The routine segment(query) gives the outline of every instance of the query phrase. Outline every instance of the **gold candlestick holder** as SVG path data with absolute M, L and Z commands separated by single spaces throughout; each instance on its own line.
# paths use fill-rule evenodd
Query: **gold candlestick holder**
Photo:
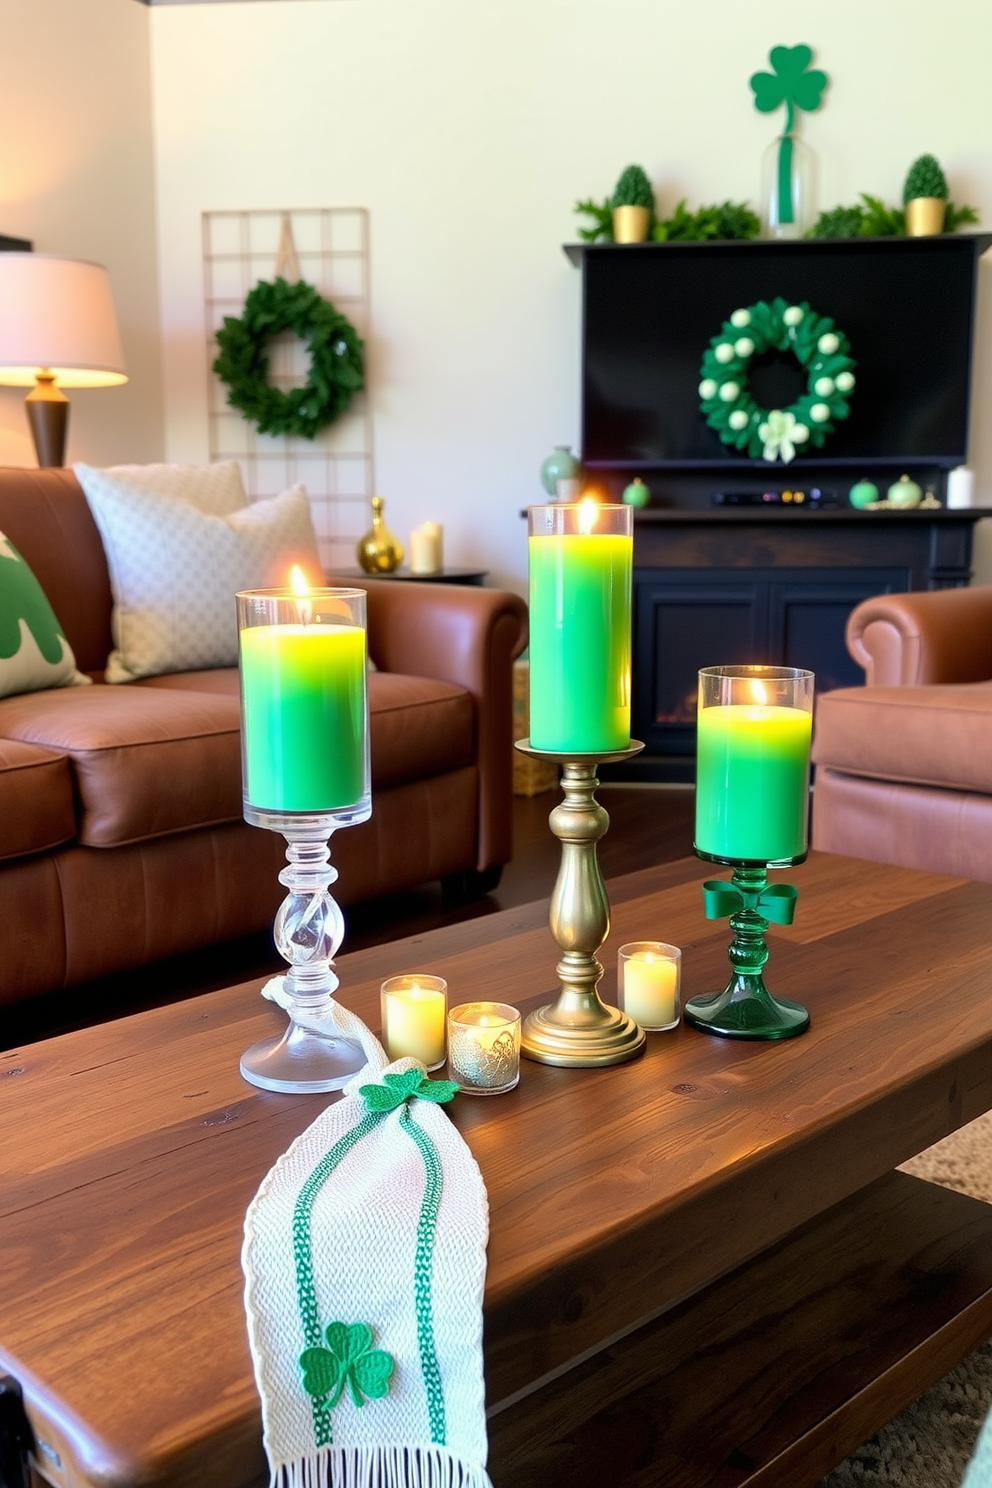
M 549 826 L 562 845 L 561 863 L 550 903 L 549 929 L 562 954 L 556 970 L 560 985 L 557 1001 L 526 1016 L 522 1029 L 521 1052 L 533 1061 L 568 1067 L 593 1067 L 623 1063 L 637 1056 L 645 1046 L 645 1033 L 627 1014 L 600 1001 L 597 988 L 604 970 L 595 955 L 608 935 L 610 924 L 609 902 L 598 864 L 597 844 L 609 827 L 609 813 L 595 800 L 598 764 L 630 759 L 645 747 L 633 739 L 626 750 L 592 755 L 561 754 L 531 748 L 527 738 L 514 746 L 528 757 L 560 764 L 564 799 L 550 814 Z

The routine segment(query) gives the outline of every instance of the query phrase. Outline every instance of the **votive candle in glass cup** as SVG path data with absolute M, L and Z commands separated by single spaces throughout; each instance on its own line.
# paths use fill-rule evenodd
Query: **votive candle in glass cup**
M 442 977 L 424 974 L 403 974 L 386 979 L 381 985 L 381 1019 L 383 1043 L 390 1060 L 408 1057 L 419 1059 L 431 1072 L 445 1064 L 447 982 Z
M 581 501 L 529 508 L 529 565 L 530 747 L 560 754 L 590 754 L 623 751 L 630 747 L 633 528 L 631 506 L 603 504 L 587 497 Z
M 680 1015 L 680 984 L 681 950 L 674 946 L 654 941 L 639 941 L 621 945 L 618 954 L 618 1005 L 645 1031 L 667 1031 L 678 1026 Z
M 776 666 L 746 665 L 702 668 L 699 675 L 695 841 L 696 854 L 713 861 L 731 864 L 752 863 L 783 867 L 803 860 L 807 851 L 807 827 L 814 676 L 810 671 Z
M 448 1052 L 449 1072 L 464 1094 L 493 1095 L 512 1090 L 519 1081 L 521 1026 L 520 1013 L 512 1006 L 495 1002 L 475 1002 L 459 1005 L 448 1013 Z

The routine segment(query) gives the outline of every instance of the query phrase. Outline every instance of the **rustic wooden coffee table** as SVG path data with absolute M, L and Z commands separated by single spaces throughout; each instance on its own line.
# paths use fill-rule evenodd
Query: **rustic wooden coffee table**
M 809 1485 L 992 1333 L 992 1207 L 891 1170 L 992 1104 L 992 887 L 816 855 L 792 876 L 802 890 L 794 928 L 771 932 L 770 986 L 811 1008 L 812 1031 L 786 1043 L 746 1045 L 686 1029 L 650 1037 L 645 1057 L 627 1066 L 577 1072 L 527 1063 L 516 1091 L 491 1101 L 460 1098 L 448 1109 L 481 1163 L 493 1215 L 486 1300 L 486 1365 L 495 1488 L 676 1485 Z M 235 1488 L 265 1481 L 259 1417 L 245 1334 L 239 1254 L 243 1213 L 266 1169 L 320 1110 L 322 1097 L 294 1098 L 252 1089 L 238 1077 L 239 1052 L 280 1022 L 253 983 L 0 1055 L 1 1253 L 0 1367 L 20 1382 L 36 1442 L 32 1461 L 50 1483 Z M 375 1028 L 381 977 L 416 968 L 446 975 L 454 1000 L 491 996 L 533 1008 L 552 988 L 555 953 L 542 903 L 341 958 L 342 998 Z M 618 944 L 655 936 L 684 946 L 685 995 L 716 989 L 725 978 L 726 925 L 702 918 L 699 862 L 689 860 L 614 881 L 604 994 L 611 997 Z

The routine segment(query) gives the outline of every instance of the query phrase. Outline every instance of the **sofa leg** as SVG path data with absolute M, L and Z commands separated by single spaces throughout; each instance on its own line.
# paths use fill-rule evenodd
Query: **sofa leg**
M 445 908 L 451 909 L 474 902 L 497 888 L 502 876 L 502 865 L 495 865 L 483 870 L 464 870 L 441 878 L 442 901 Z

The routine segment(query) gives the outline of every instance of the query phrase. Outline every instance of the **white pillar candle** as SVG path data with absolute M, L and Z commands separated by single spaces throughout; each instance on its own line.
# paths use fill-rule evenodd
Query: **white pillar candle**
M 947 478 L 946 497 L 946 504 L 949 509 L 963 509 L 971 507 L 973 499 L 974 472 L 966 466 L 959 466 L 950 471 Z
M 430 1070 L 438 1069 L 445 1061 L 446 1009 L 446 983 L 443 978 L 422 974 L 394 976 L 381 984 L 381 1013 L 383 1044 L 392 1061 L 406 1056 L 418 1059 Z
M 426 575 L 440 573 L 443 568 L 443 528 L 438 522 L 425 522 L 411 531 L 409 546 L 411 573 Z
M 635 1022 L 648 1031 L 663 1031 L 675 1027 L 679 1020 L 680 949 L 658 942 L 636 942 L 620 947 L 618 963 L 618 987 L 620 1006 Z

